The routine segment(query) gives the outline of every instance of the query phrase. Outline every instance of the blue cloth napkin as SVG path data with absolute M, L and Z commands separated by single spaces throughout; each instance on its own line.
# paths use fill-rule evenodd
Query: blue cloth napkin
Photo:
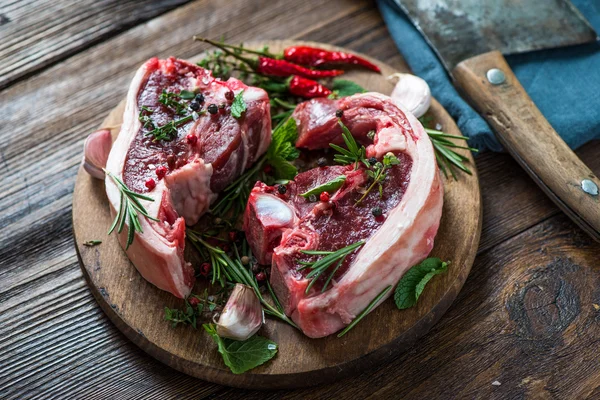
M 525 89 L 546 118 L 570 147 L 576 148 L 593 139 L 600 138 L 600 42 L 571 47 L 526 53 L 505 57 Z M 487 123 L 463 100 L 451 84 L 448 74 L 430 47 L 393 0 L 377 0 L 380 11 L 397 46 L 414 73 L 420 76 L 429 83 L 433 96 L 442 104 L 455 120 L 464 135 L 469 137 L 470 145 L 482 150 L 502 151 L 502 147 L 498 142 Z M 571 0 L 574 4 L 590 22 L 596 31 L 600 33 L 600 1 L 592 0 Z

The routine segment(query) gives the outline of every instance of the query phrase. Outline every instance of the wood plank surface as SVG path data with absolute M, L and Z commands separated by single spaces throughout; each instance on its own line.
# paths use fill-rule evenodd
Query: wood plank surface
M 371 55 L 399 68 L 403 63 L 373 3 L 350 0 L 292 2 L 235 0 L 193 2 L 54 63 L 34 70 L 28 78 L 13 82 L 0 95 L 0 398 L 170 399 L 211 398 L 419 398 L 599 398 L 596 344 L 600 337 L 595 304 L 600 304 L 597 286 L 599 248 L 558 211 L 508 155 L 484 153 L 477 158 L 483 197 L 484 221 L 480 251 L 472 273 L 456 303 L 429 334 L 413 350 L 389 364 L 365 367 L 364 375 L 327 386 L 292 392 L 243 392 L 196 380 L 154 361 L 120 334 L 95 303 L 77 264 L 71 230 L 71 200 L 83 139 L 122 98 L 135 68 L 151 55 L 189 57 L 203 48 L 189 39 L 195 33 L 234 41 L 293 38 L 329 42 Z M 509 299 L 521 293 L 514 283 L 531 288 L 525 309 L 542 311 L 530 314 L 531 328 L 522 329 L 524 319 L 510 315 Z M 596 174 L 600 173 L 600 141 L 585 145 L 578 153 Z M 538 296 L 556 287 L 555 275 L 575 289 L 556 302 Z M 558 263 L 549 267 L 555 258 L 574 261 L 578 269 Z M 562 299 L 579 304 L 579 312 L 562 305 Z M 539 267 L 543 281 L 529 280 Z M 3 1 L 0 14 L 16 1 Z M 52 17 L 40 23 L 52 24 Z
M 190 0 L 106 0 L 102 1 L 90 0 L 23 0 L 15 1 L 3 0 L 0 5 L 0 58 L 3 62 L 0 66 L 0 89 L 43 68 L 119 33 L 127 29 L 185 3 Z

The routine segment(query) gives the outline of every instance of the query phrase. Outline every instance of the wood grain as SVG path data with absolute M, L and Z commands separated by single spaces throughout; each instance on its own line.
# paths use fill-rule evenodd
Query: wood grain
M 600 242 L 600 197 L 598 193 L 600 181 L 559 136 L 532 101 L 514 74 L 501 53 L 496 50 L 466 60 L 457 65 L 452 74 L 458 87 L 466 94 L 476 108 L 494 129 L 499 140 L 507 150 L 556 205 L 593 238 Z M 495 68 L 503 72 L 506 81 L 499 84 L 491 84 L 486 77 L 486 72 Z M 582 180 L 589 180 L 595 187 L 595 193 L 588 194 L 582 190 Z
M 577 253 L 582 270 L 590 273 L 572 276 L 578 288 L 598 276 L 596 257 L 600 250 L 552 204 L 509 155 L 486 153 L 476 157 L 482 191 L 484 214 L 480 251 L 465 287 L 449 311 L 418 345 L 384 366 L 367 366 L 360 375 L 326 386 L 294 391 L 248 391 L 226 388 L 187 376 L 151 358 L 121 334 L 98 307 L 82 275 L 73 246 L 71 216 L 72 193 L 83 140 L 123 97 L 133 69 L 151 55 L 188 57 L 202 50 L 189 39 L 194 33 L 236 41 L 259 39 L 297 38 L 332 43 L 374 56 L 401 70 L 405 65 L 372 2 L 341 0 L 299 2 L 234 0 L 193 2 L 42 69 L 0 92 L 0 398 L 158 399 L 243 398 L 279 399 L 372 398 L 508 398 L 600 398 L 599 385 L 586 396 L 576 396 L 579 385 L 591 389 L 600 376 L 593 364 L 598 335 L 596 320 L 586 321 L 579 330 L 583 343 L 571 335 L 564 346 L 555 346 L 535 355 L 525 351 L 504 352 L 517 344 L 512 331 L 499 331 L 494 323 L 478 324 L 478 319 L 495 317 L 494 321 L 507 321 L 503 290 L 511 270 L 528 271 L 544 264 L 538 253 L 545 246 L 564 258 Z M 592 141 L 576 152 L 596 174 L 600 173 L 600 142 Z M 500 373 L 504 376 L 499 387 L 490 385 Z M 52 24 L 51 17 L 40 23 Z M 500 340 L 506 347 L 495 346 Z
M 182 307 L 181 301 L 145 282 L 130 263 L 114 237 L 106 238 L 106 232 L 112 221 L 102 182 L 92 178 L 80 169 L 74 193 L 73 220 L 76 245 L 85 275 L 97 300 L 109 317 L 126 336 L 152 356 L 181 371 L 210 381 L 233 386 L 251 388 L 285 388 L 312 385 L 339 379 L 368 365 L 377 364 L 410 347 L 415 340 L 427 332 L 451 304 L 467 277 L 478 245 L 481 226 L 480 195 L 476 169 L 472 176 L 462 176 L 460 180 L 445 180 L 444 213 L 432 255 L 453 261 L 449 273 L 431 282 L 416 308 L 399 312 L 390 300 L 380 306 L 342 339 L 332 336 L 318 340 L 305 337 L 302 333 L 279 321 L 271 320 L 262 328 L 261 334 L 279 343 L 279 355 L 267 364 L 242 375 L 235 375 L 229 372 L 222 362 L 210 337 L 191 329 L 170 329 L 162 316 L 164 307 Z M 382 75 L 354 69 L 343 75 L 369 90 L 390 94 L 394 84 L 384 78 L 397 71 L 391 67 L 378 62 L 382 70 Z M 450 134 L 460 134 L 455 124 L 436 101 L 427 115 L 436 123 L 443 124 Z M 277 52 L 290 45 L 303 44 L 328 48 L 325 44 L 310 42 L 270 42 L 249 44 L 257 49 L 267 44 L 272 51 Z M 117 126 L 121 124 L 124 105 L 122 101 L 103 122 L 101 126 Z M 93 239 L 101 239 L 104 243 L 92 249 L 82 244 Z M 376 321 L 387 321 L 383 325 Z
M 75 1 L 64 0 L 56 1 L 38 1 L 27 0 L 14 2 L 11 4 L 0 4 L 0 57 L 3 61 L 0 67 L 0 90 L 19 79 L 119 33 L 129 28 L 185 3 L 190 0 L 171 0 L 149 1 L 118 0 L 98 1 L 91 0 Z

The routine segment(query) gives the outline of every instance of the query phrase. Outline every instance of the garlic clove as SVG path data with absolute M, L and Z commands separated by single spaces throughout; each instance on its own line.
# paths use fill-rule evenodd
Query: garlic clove
M 260 328 L 264 322 L 264 313 L 260 302 L 254 291 L 251 287 L 238 283 L 234 288 L 221 314 L 217 323 L 217 332 L 219 336 L 241 341 L 246 340 L 256 333 Z
M 396 73 L 389 76 L 388 79 L 392 79 L 396 78 L 397 82 L 390 96 L 393 101 L 407 109 L 411 112 L 418 118 L 425 114 L 429 108 L 431 103 L 431 94 L 430 89 L 426 81 L 419 77 L 411 74 L 400 73 Z
M 112 140 L 111 131 L 107 129 L 101 129 L 90 134 L 85 141 L 84 146 L 84 155 L 82 161 L 83 168 L 93 177 L 99 179 L 104 179 L 105 175 L 103 169 L 106 165 L 107 160 L 112 146 Z

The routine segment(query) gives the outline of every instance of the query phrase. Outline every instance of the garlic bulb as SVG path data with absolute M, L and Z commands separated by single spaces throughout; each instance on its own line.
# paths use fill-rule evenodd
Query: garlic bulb
M 106 165 L 107 160 L 112 146 L 112 140 L 111 131 L 107 129 L 103 129 L 94 132 L 88 136 L 84 144 L 84 155 L 82 161 L 83 168 L 93 177 L 99 179 L 104 179 L 105 175 L 103 169 Z
M 221 314 L 217 323 L 217 332 L 219 336 L 241 341 L 248 339 L 258 331 L 264 322 L 264 313 L 259 300 L 254 291 L 251 287 L 238 283 L 234 288 Z
M 430 89 L 426 81 L 412 74 L 396 73 L 389 76 L 388 79 L 392 79 L 397 78 L 398 80 L 390 96 L 394 102 L 402 106 L 410 111 L 418 118 L 425 114 L 430 107 L 431 99 L 431 94 Z

